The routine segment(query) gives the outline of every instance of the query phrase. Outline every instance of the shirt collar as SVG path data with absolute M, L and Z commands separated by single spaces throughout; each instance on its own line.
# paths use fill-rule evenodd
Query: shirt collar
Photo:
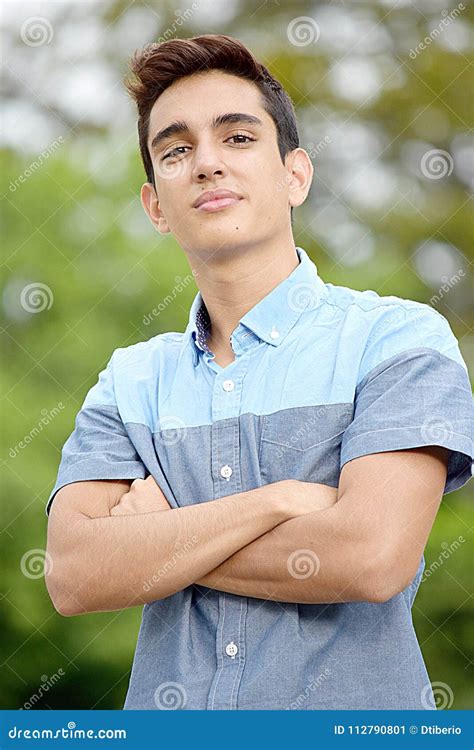
M 303 312 L 315 309 L 328 294 L 324 281 L 319 277 L 316 266 L 302 247 L 295 247 L 300 262 L 292 272 L 240 319 L 240 324 L 235 330 L 234 335 L 238 335 L 242 326 L 251 331 L 260 339 L 273 346 L 279 346 L 296 323 Z M 206 335 L 210 325 L 209 315 L 200 291 L 198 291 L 191 306 L 188 324 L 184 336 L 186 342 L 190 342 L 193 348 L 194 364 L 198 361 L 200 351 L 209 351 L 206 342 Z

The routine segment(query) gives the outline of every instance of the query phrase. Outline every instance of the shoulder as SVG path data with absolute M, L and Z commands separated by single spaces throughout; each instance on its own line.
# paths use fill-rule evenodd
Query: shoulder
M 394 356 L 413 349 L 427 349 L 432 356 L 441 355 L 455 361 L 466 370 L 466 366 L 459 349 L 458 342 L 447 319 L 434 308 L 425 303 L 392 295 L 383 296 L 372 290 L 361 291 L 341 286 L 326 284 L 328 292 L 326 300 L 328 304 L 339 310 L 339 317 L 343 326 L 345 336 L 358 348 L 358 358 L 360 362 L 359 380 L 374 368 Z
M 113 352 L 110 361 L 114 376 L 120 375 L 122 373 L 129 373 L 138 367 L 142 374 L 149 368 L 153 369 L 156 367 L 163 355 L 169 356 L 174 352 L 178 352 L 182 342 L 184 333 L 174 332 L 165 332 L 157 335 L 147 340 L 138 342 L 127 347 L 118 347 Z
M 124 393 L 132 382 L 134 385 L 153 384 L 158 376 L 161 363 L 165 357 L 167 362 L 172 359 L 173 352 L 178 353 L 182 342 L 183 333 L 170 332 L 157 335 L 147 340 L 138 342 L 126 347 L 119 347 L 115 349 L 103 369 L 99 372 L 96 384 L 88 391 L 83 406 L 92 406 L 96 404 L 115 406 L 117 399 L 117 391 Z

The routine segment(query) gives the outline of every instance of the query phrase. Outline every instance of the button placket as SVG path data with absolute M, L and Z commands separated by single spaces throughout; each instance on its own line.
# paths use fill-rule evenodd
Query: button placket
M 236 336 L 234 343 L 235 361 L 223 371 L 217 371 L 212 393 L 211 464 L 214 482 L 214 498 L 225 497 L 233 493 L 242 491 L 242 482 L 240 474 L 240 433 L 239 422 L 242 391 L 242 383 L 248 368 L 248 359 L 242 351 L 241 343 Z M 245 629 L 243 618 L 247 611 L 246 599 L 241 602 L 223 592 L 219 596 L 219 622 L 216 646 L 218 668 L 210 691 L 208 705 L 209 709 L 236 709 L 236 697 L 244 666 L 245 644 L 241 639 Z

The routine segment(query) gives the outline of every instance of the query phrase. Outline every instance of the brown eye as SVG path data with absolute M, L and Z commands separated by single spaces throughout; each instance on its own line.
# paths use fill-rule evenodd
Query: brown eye
M 235 134 L 228 139 L 226 140 L 230 140 L 232 138 L 245 138 L 250 142 L 254 141 L 256 140 L 244 134 Z M 243 144 L 245 142 L 240 141 L 240 143 L 242 143 Z
M 178 146 L 180 147 L 176 147 L 162 157 L 162 161 L 166 160 L 168 158 L 173 156 L 181 149 L 190 148 L 186 146 Z

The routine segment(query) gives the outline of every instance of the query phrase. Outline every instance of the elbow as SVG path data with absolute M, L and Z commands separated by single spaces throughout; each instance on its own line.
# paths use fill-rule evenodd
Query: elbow
M 68 574 L 60 564 L 56 564 L 53 571 L 52 568 L 44 573 L 45 584 L 50 598 L 56 612 L 64 617 L 71 617 L 86 612 L 87 610 L 79 595 L 79 592 L 74 589 L 74 577 Z
M 49 596 L 54 608 L 58 614 L 64 617 L 71 617 L 79 614 L 79 608 L 73 604 L 74 601 L 72 597 L 67 595 L 60 587 L 50 581 L 45 583 L 48 590 Z
M 374 558 L 374 562 L 365 580 L 365 585 L 360 598 L 371 603 L 385 603 L 403 591 L 412 581 L 416 574 L 418 566 L 419 560 L 413 565 L 409 565 L 406 559 L 402 561 L 399 556 L 395 557 L 380 555 Z
M 64 602 L 56 600 L 51 600 L 57 613 L 64 617 L 70 617 L 79 614 L 79 613 L 76 609 L 72 608 L 67 600 Z

